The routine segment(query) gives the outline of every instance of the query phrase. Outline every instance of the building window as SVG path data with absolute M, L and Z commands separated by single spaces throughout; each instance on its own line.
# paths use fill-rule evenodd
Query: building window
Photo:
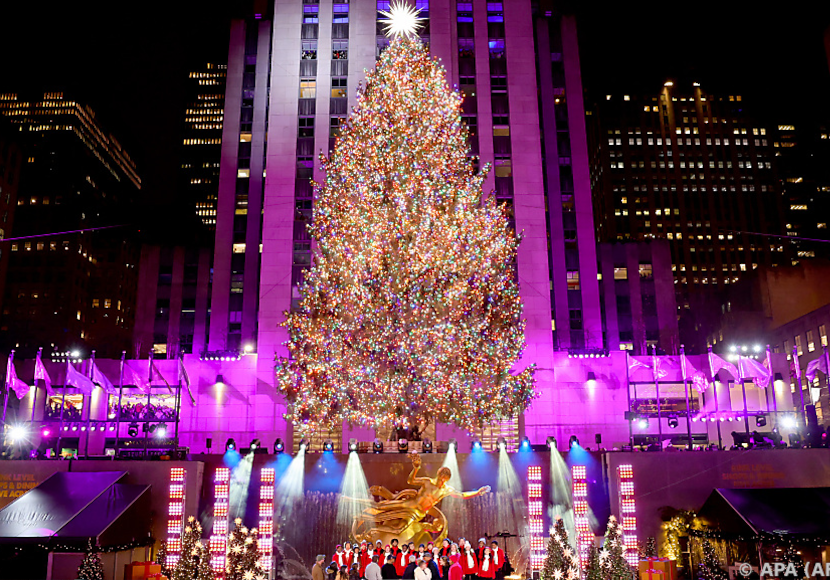
M 348 40 L 332 40 L 332 60 L 348 60 Z
M 504 22 L 503 9 L 503 2 L 487 2 L 487 18 L 488 22 Z
M 504 58 L 505 54 L 505 39 L 489 39 L 489 51 L 491 59 L 499 59 Z
M 580 290 L 579 279 L 579 271 L 567 271 L 567 286 L 568 290 Z
M 471 2 L 457 2 L 457 22 L 473 22 L 473 11 Z
M 333 24 L 344 23 L 349 23 L 349 4 L 333 4 Z
M 104 308 L 107 309 L 111 308 L 112 303 L 111 299 L 104 299 Z
M 319 23 L 319 4 L 307 4 L 303 6 L 303 23 L 306 24 Z
M 818 327 L 820 337 L 821 345 L 826 347 L 827 345 L 828 347 L 828 342 L 826 330 L 826 326 L 823 324 Z
M 790 361 L 792 357 L 792 353 L 790 348 L 790 344 L 788 340 L 784 340 L 783 343 L 783 349 L 787 356 L 788 361 L 789 359 Z
M 640 278 L 645 279 L 653 279 L 653 271 L 651 263 L 639 263 L 639 274 Z
M 623 267 L 614 267 L 614 280 L 627 280 L 627 268 Z
M 507 158 L 495 158 L 495 177 L 510 177 L 512 174 L 512 163 L 511 159 Z
M 95 298 L 96 299 L 92 299 L 92 308 L 98 308 L 99 306 L 99 299 Z
M 459 58 L 474 58 L 475 53 L 474 48 L 474 39 L 470 38 L 459 38 L 458 42 L 459 54 Z
M 803 355 L 803 347 L 801 337 L 801 335 L 796 335 L 794 338 L 796 351 L 799 356 Z
M 807 344 L 807 348 L 808 352 L 813 352 L 815 349 L 814 334 L 812 330 L 807 330 L 806 333 Z
M 347 85 L 348 79 L 345 77 L 335 77 L 331 79 L 331 98 L 339 98 L 347 96 Z
M 316 79 L 301 79 L 300 84 L 300 98 L 316 98 Z
M 304 138 L 313 137 L 314 133 L 314 117 L 300 117 L 299 119 L 298 138 Z
M 302 42 L 302 60 L 317 60 L 317 40 L 307 40 Z

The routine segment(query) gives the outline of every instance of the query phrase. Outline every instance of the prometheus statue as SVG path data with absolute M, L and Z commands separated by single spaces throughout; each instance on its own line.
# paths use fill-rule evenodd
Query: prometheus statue
M 448 536 L 448 523 L 446 517 L 437 506 L 445 497 L 470 498 L 490 492 L 490 486 L 485 486 L 475 491 L 461 492 L 447 485 L 452 473 L 447 467 L 440 467 L 435 478 L 417 476 L 421 466 L 421 457 L 414 451 L 411 455 L 413 468 L 407 480 L 408 485 L 415 486 L 419 489 L 405 489 L 394 494 L 382 486 L 371 486 L 370 493 L 383 499 L 377 502 L 371 501 L 361 514 L 355 517 L 352 527 L 353 537 L 358 541 L 364 540 L 373 543 L 379 540 L 385 545 L 389 544 L 393 538 L 397 538 L 401 543 L 413 541 L 417 544 L 429 541 L 439 542 Z

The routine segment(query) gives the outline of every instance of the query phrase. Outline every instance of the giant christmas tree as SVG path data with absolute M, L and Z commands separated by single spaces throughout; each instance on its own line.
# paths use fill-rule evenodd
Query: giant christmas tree
M 364 425 L 397 424 L 419 419 L 453 423 L 467 429 L 522 412 L 533 398 L 533 368 L 511 372 L 524 347 L 524 323 L 514 267 L 519 240 L 508 222 L 508 209 L 481 192 L 489 166 L 477 173 L 468 152 L 466 127 L 461 123 L 461 95 L 448 87 L 443 70 L 417 38 L 410 38 L 415 10 L 393 5 L 389 29 L 399 34 L 382 54 L 375 70 L 370 72 L 329 159 L 322 159 L 326 180 L 317 186 L 313 222 L 308 229 L 317 242 L 313 267 L 307 272 L 299 311 L 287 313 L 290 358 L 278 361 L 278 382 L 289 403 L 289 415 L 304 431 L 339 426 L 343 420 Z

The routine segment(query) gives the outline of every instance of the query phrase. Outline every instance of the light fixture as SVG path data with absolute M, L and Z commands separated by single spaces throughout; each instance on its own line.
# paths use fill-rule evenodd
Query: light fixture
M 456 438 L 451 438 L 448 442 L 448 449 L 452 449 L 452 450 L 457 452 L 458 448 L 458 443 Z
M 761 351 L 761 346 L 756 344 L 756 345 L 753 346 L 753 351 L 757 353 Z
M 674 429 L 678 427 L 679 425 L 679 421 L 677 417 L 669 417 L 667 421 L 669 427 Z
M 408 440 L 404 438 L 399 438 L 397 444 L 399 454 L 400 453 L 407 453 L 409 444 Z
M 254 349 L 253 344 L 249 343 L 246 343 L 244 346 L 244 352 L 247 353 L 252 353 Z
M 274 448 L 274 454 L 279 454 L 283 452 L 285 447 L 284 442 L 282 438 L 277 438 L 274 443 L 273 450 Z
M 72 358 L 76 358 L 76 359 L 80 356 L 80 352 L 78 350 L 74 350 L 70 352 Z
M 755 423 L 757 427 L 765 427 L 767 423 L 766 417 L 763 415 L 759 415 L 755 417 Z
M 162 422 L 162 423 L 157 424 L 155 434 L 156 438 L 162 439 L 167 437 L 167 427 L 166 423 Z
M 78 425 L 76 424 L 72 424 L 71 430 L 73 431 L 77 431 L 78 429 Z M 138 427 L 136 423 L 135 433 L 134 433 L 130 436 L 136 436 L 137 434 Z
M 128 425 L 128 431 L 127 429 L 128 436 L 132 437 L 136 437 L 138 434 L 138 423 L 134 422 L 133 422 Z M 74 425 L 73 427 L 73 431 L 75 429 Z
M 433 453 L 433 445 L 432 441 L 428 438 L 424 438 L 422 442 L 422 452 L 425 453 Z
M 334 445 L 332 440 L 327 438 L 324 442 L 323 447 L 323 451 L 326 452 L 333 452 L 334 450 Z
M 235 451 L 236 449 L 236 443 L 234 439 L 232 438 L 228 438 L 226 442 L 225 448 L 226 452 L 229 451 Z
M 506 450 L 507 444 L 505 437 L 502 436 L 497 438 L 497 447 L 499 451 Z
M 350 439 L 349 440 L 349 451 L 352 452 L 357 452 L 358 450 L 358 444 L 357 439 L 353 438 L 352 438 Z
M 383 453 L 384 449 L 383 443 L 381 442 L 379 438 L 375 438 L 373 441 L 372 446 L 373 453 L 377 454 L 382 453 Z
M 478 451 L 482 450 L 482 445 L 481 441 L 477 438 L 476 438 L 474 439 L 473 439 L 471 447 L 472 451 Z
M 520 449 L 525 451 L 529 451 L 531 448 L 531 443 L 529 437 L 525 436 L 522 439 L 520 446 Z
M 556 450 L 557 448 L 557 441 L 555 437 L 553 436 L 548 436 L 546 440 L 547 447 L 551 450 Z
M 225 386 L 223 374 L 217 374 L 216 377 L 215 386 L 218 388 L 222 388 Z
M 794 429 L 797 424 L 795 418 L 790 415 L 784 415 L 781 420 L 781 426 L 786 429 Z
M 649 427 L 649 421 L 647 418 L 643 417 L 638 420 L 638 426 L 641 430 L 645 429 Z
M 587 374 L 587 385 L 590 387 L 595 387 L 597 383 L 596 376 L 594 372 L 590 370 Z
M 26 439 L 28 433 L 26 428 L 21 425 L 17 425 L 12 427 L 9 434 L 11 439 L 13 443 L 19 442 Z
M 304 437 L 300 440 L 299 447 L 300 451 L 302 452 L 306 452 L 310 451 L 310 441 L 305 437 Z
M 571 435 L 569 439 L 569 448 L 579 447 L 580 445 L 578 438 L 574 435 Z

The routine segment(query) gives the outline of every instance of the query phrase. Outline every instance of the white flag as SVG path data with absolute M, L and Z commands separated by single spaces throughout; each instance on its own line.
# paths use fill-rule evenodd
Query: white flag
M 140 374 L 130 367 L 125 360 L 124 365 L 124 379 L 123 381 L 124 385 L 135 385 L 142 393 L 150 393 L 150 386 L 146 379 L 142 378 Z
M 755 379 L 755 383 L 761 388 L 765 388 L 769 385 L 772 374 L 763 364 L 753 358 L 745 357 L 740 357 L 739 362 L 741 377 Z
M 806 375 L 810 383 L 814 382 L 818 371 L 820 371 L 826 375 L 828 374 L 828 370 L 826 357 L 824 355 L 808 363 L 806 371 Z
M 709 357 L 710 367 L 713 380 L 719 370 L 723 369 L 730 373 L 735 380 L 738 380 L 741 376 L 736 367 L 721 357 L 710 352 Z
M 108 378 L 102 373 L 93 359 L 92 364 L 92 381 L 102 388 L 107 394 L 117 394 L 117 390 Z
M 65 385 L 76 387 L 83 393 L 88 396 L 92 394 L 95 386 L 91 380 L 77 371 L 69 360 L 67 360 L 67 368 L 65 381 Z

